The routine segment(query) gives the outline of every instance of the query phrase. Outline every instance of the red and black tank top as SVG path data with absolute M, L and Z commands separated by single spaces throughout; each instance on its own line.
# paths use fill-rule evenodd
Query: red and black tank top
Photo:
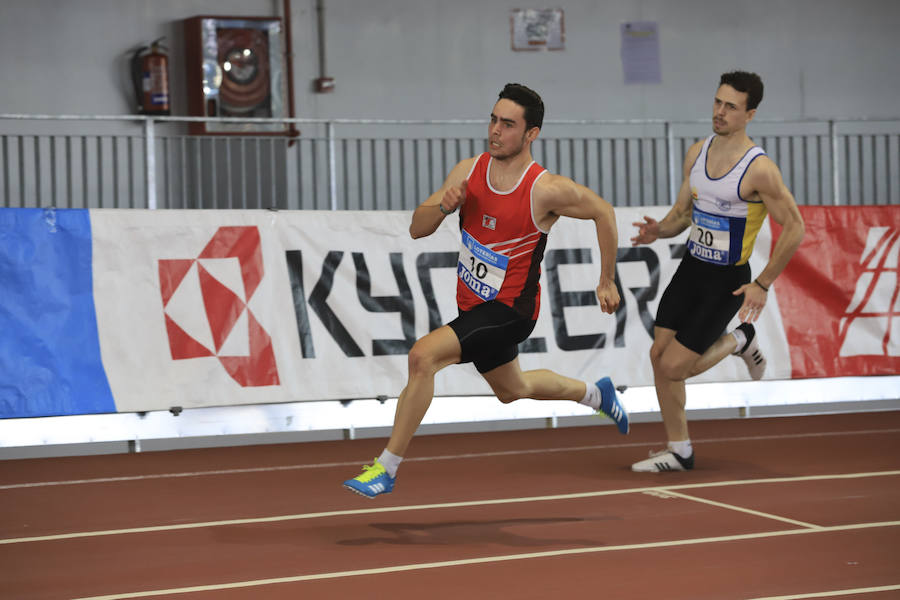
M 460 213 L 461 244 L 458 267 L 457 304 L 461 310 L 470 310 L 482 302 L 496 300 L 509 306 L 525 318 L 536 320 L 539 313 L 541 263 L 546 245 L 547 233 L 539 229 L 534 221 L 532 207 L 532 194 L 536 181 L 546 170 L 534 161 L 526 168 L 516 185 L 510 191 L 498 191 L 491 186 L 489 176 L 493 158 L 487 153 L 482 153 L 477 159 L 467 179 L 466 198 Z

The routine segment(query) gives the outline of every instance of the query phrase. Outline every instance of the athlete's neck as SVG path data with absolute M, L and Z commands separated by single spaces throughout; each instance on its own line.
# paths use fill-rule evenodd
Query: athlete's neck
M 712 145 L 717 153 L 721 152 L 726 153 L 741 151 L 754 144 L 747 134 L 745 129 L 740 129 L 726 134 L 717 133 L 712 143 Z
M 525 150 L 513 156 L 501 158 L 492 157 L 489 169 L 489 177 L 492 186 L 500 190 L 505 190 L 510 189 L 517 184 L 524 172 L 533 161 L 530 151 Z

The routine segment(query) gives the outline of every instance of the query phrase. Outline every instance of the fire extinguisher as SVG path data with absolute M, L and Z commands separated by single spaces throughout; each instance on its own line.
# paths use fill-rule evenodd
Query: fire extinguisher
M 160 44 L 165 37 L 153 41 L 149 47 L 145 46 L 134 51 L 131 60 L 131 70 L 138 111 L 141 115 L 170 115 L 167 48 Z

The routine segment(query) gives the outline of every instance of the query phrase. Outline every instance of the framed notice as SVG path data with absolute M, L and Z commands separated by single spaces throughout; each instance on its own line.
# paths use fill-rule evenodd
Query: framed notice
M 564 50 L 565 46 L 564 14 L 562 8 L 552 9 L 512 9 L 510 17 L 512 50 L 517 51 L 550 50 Z
M 281 18 L 255 17 L 221 17 L 199 16 L 185 20 L 185 51 L 189 114 L 193 116 L 268 118 L 285 118 L 289 116 L 287 101 L 291 75 L 284 67 L 284 38 Z M 290 127 L 281 123 L 265 123 L 211 122 L 191 123 L 191 134 L 290 134 Z

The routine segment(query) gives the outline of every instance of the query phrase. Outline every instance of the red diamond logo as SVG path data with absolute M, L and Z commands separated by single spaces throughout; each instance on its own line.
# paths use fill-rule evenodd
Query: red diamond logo
M 280 385 L 271 338 L 249 309 L 248 304 L 263 278 L 263 264 L 259 231 L 253 226 L 221 227 L 198 256 L 192 259 L 164 259 L 158 261 L 160 289 L 172 360 L 181 360 L 216 357 L 234 380 L 243 387 Z M 235 286 L 229 286 L 209 268 L 209 261 L 203 259 L 236 259 L 240 282 Z M 232 336 L 246 336 L 247 355 L 218 354 Z M 236 331 L 235 327 L 246 327 L 246 331 Z M 224 261 L 226 271 L 230 261 Z

